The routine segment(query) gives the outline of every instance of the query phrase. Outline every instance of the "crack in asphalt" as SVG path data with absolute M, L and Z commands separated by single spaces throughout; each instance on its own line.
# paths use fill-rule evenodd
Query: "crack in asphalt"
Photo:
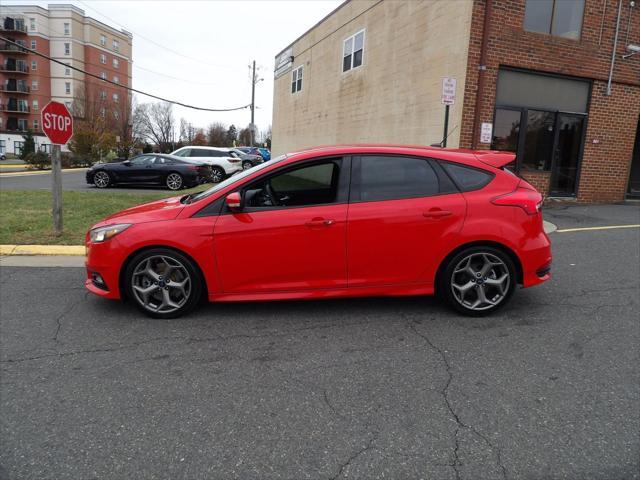
M 57 344 L 59 341 L 58 337 L 62 326 L 62 320 L 70 313 L 79 305 L 85 301 L 86 301 L 88 296 L 90 292 L 86 291 L 82 297 L 77 301 L 72 303 L 71 306 L 64 310 L 55 320 L 57 326 L 52 340 Z
M 374 449 L 373 444 L 377 439 L 379 434 L 378 432 L 373 432 L 373 436 L 367 443 L 364 447 L 354 453 L 343 463 L 339 465 L 339 469 L 335 476 L 329 477 L 329 480 L 335 480 L 343 474 L 344 470 L 350 466 L 352 462 L 356 460 L 359 456 L 370 450 Z
M 449 361 L 444 351 L 434 344 L 427 335 L 419 331 L 415 326 L 418 322 L 413 321 L 413 324 L 407 317 L 407 327 L 416 335 L 421 338 L 429 345 L 431 349 L 438 353 L 445 367 L 448 377 L 446 383 L 440 392 L 451 415 L 457 424 L 456 430 L 454 434 L 455 447 L 453 453 L 453 460 L 450 465 L 454 470 L 457 480 L 462 479 L 459 469 L 461 464 L 459 456 L 459 446 L 458 435 L 460 428 L 467 429 L 480 438 L 489 447 L 496 457 L 496 462 L 502 473 L 502 477 L 506 480 L 508 478 L 506 468 L 502 463 L 501 452 L 499 448 L 493 445 L 487 437 L 481 433 L 474 427 L 463 422 L 454 408 L 449 398 L 448 390 L 453 380 L 453 375 Z

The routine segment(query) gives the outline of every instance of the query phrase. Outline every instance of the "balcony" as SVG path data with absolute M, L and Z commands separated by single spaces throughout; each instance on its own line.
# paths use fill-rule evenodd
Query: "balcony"
M 28 129 L 28 123 L 26 120 L 20 119 L 16 117 L 8 117 L 7 120 L 5 130 L 15 132 L 26 132 Z
M 5 85 L 0 85 L 0 92 L 14 93 L 23 94 L 30 94 L 30 88 L 29 86 L 4 84 Z
M 4 105 L 0 104 L 0 110 L 1 110 L 7 113 L 22 114 L 30 114 L 30 109 L 28 105 L 22 105 L 14 103 L 4 104 Z
M 0 64 L 0 72 L 9 72 L 17 74 L 29 74 L 29 69 L 28 65 L 5 62 L 4 64 Z
M 0 31 L 7 32 L 12 32 L 27 33 L 27 28 L 25 24 L 23 19 L 18 19 L 11 17 L 4 17 L 0 23 Z
M 0 52 L 6 53 L 19 54 L 25 54 L 29 53 L 29 52 L 20 46 L 12 44 L 7 42 L 2 42 L 4 43 L 0 43 Z

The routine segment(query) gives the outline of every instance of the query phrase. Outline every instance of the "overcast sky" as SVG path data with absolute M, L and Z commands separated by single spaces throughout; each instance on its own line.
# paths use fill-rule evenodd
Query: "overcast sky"
M 0 0 L 5 5 L 35 4 L 46 8 L 48 3 L 70 3 L 84 10 L 87 15 L 117 28 L 124 28 L 133 34 L 133 84 L 135 88 L 189 104 L 213 108 L 235 107 L 249 104 L 251 99 L 251 86 L 248 66 L 255 58 L 262 81 L 256 85 L 256 124 L 261 131 L 271 123 L 272 109 L 274 59 L 276 54 L 340 4 L 342 0 L 236 1 L 114 1 L 68 0 L 57 2 Z M 225 113 L 200 112 L 174 106 L 176 123 L 182 116 L 201 128 L 214 121 L 221 121 L 242 128 L 250 123 L 250 110 Z M 139 102 L 153 101 L 147 97 L 137 96 Z M 174 54 L 164 47 L 201 61 Z M 152 70 L 178 79 L 163 76 L 147 71 Z

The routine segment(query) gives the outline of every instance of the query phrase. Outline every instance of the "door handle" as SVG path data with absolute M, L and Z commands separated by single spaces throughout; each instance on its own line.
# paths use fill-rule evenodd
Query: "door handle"
M 319 218 L 315 218 L 305 223 L 306 227 L 323 227 L 330 226 L 335 223 L 334 220 L 328 219 Z
M 423 212 L 423 216 L 427 218 L 443 218 L 452 215 L 451 211 L 442 210 L 438 209 L 436 210 L 430 210 L 426 212 Z

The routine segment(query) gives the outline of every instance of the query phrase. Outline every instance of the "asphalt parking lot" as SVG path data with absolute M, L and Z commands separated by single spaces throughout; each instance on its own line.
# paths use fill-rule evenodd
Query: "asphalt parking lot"
M 62 172 L 62 186 L 63 190 L 76 191 L 109 192 L 133 192 L 138 193 L 147 191 L 152 192 L 163 191 L 172 192 L 166 188 L 158 186 L 117 186 L 112 188 L 100 189 L 86 183 L 86 169 L 80 169 L 78 170 L 68 170 Z M 34 173 L 12 173 L 0 175 L 0 189 L 5 190 L 51 190 L 51 185 L 52 181 L 50 172 L 36 172 Z
M 640 207 L 633 205 L 548 208 L 545 215 L 561 229 L 552 235 L 554 254 L 553 279 L 545 285 L 516 292 L 512 302 L 496 316 L 480 319 L 462 318 L 431 298 L 410 298 L 208 305 L 183 320 L 155 321 L 139 315 L 132 307 L 89 296 L 83 289 L 84 271 L 78 268 L 23 268 L 3 266 L 0 270 L 0 406 L 0 478 L 21 479 L 163 478 L 172 479 L 374 479 L 640 479 L 640 388 L 639 384 L 640 228 L 564 232 L 560 230 L 607 225 L 640 224 Z

